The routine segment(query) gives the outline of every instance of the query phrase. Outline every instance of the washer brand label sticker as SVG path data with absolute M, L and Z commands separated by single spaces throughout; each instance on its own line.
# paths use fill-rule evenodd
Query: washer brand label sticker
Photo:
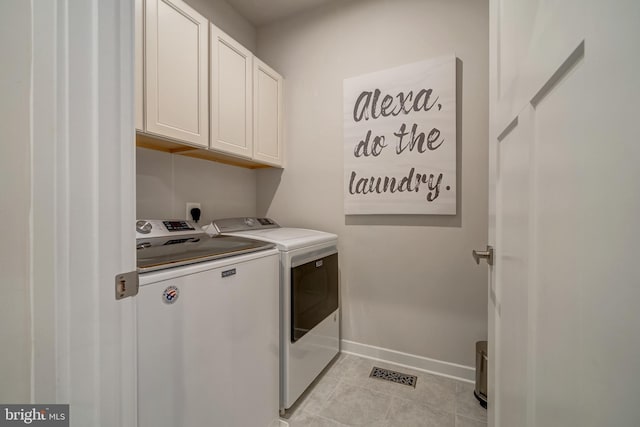
M 179 291 L 177 287 L 173 286 L 169 286 L 164 290 L 163 295 L 163 302 L 166 304 L 172 304 L 176 302 L 179 296 Z
M 236 274 L 236 270 L 234 267 L 233 269 L 227 270 L 222 272 L 221 274 L 222 278 L 224 278 L 235 275 Z
M 52 427 L 69 427 L 69 404 L 34 405 L 30 404 L 14 404 L 12 405 L 0 405 L 0 427 L 9 426 L 31 425 L 35 426 Z

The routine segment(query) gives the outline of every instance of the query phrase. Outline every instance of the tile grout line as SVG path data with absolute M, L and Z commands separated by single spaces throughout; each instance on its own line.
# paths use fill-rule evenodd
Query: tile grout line
M 458 383 L 456 383 L 455 395 L 454 402 L 454 427 L 458 427 L 458 404 L 459 394 L 461 391 Z
M 392 421 L 388 419 L 389 417 L 389 412 L 390 414 L 392 404 L 395 397 L 392 396 L 392 398 L 390 400 L 389 406 L 388 406 L 383 419 L 384 419 L 385 422 L 390 421 Z

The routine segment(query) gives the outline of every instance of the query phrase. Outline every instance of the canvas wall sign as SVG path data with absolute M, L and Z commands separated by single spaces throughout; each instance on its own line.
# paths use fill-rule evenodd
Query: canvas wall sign
M 456 215 L 456 57 L 450 55 L 355 77 L 344 80 L 344 214 L 423 214 Z

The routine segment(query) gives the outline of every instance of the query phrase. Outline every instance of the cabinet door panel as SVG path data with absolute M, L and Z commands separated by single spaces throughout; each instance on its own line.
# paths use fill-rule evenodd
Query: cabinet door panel
M 208 119 L 207 20 L 181 0 L 147 0 L 146 5 L 146 35 L 145 39 L 146 69 L 146 131 L 152 133 L 201 146 L 208 146 Z
M 281 76 L 265 64 L 254 57 L 254 159 L 274 166 L 283 167 L 282 123 L 282 90 L 283 80 Z
M 252 132 L 252 53 L 212 24 L 211 29 L 211 131 L 211 148 L 244 157 L 251 158 L 253 137 Z
M 135 0 L 135 72 L 135 91 L 134 95 L 135 99 L 135 126 L 136 130 L 144 131 L 144 126 L 143 94 L 144 70 L 143 66 L 144 58 L 144 50 L 143 46 L 144 34 L 144 0 Z

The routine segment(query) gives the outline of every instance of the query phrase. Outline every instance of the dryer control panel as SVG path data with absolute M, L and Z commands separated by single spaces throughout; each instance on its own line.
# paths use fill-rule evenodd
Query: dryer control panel
M 218 233 L 227 233 L 250 230 L 256 230 L 274 228 L 281 228 L 276 222 L 269 218 L 261 217 L 240 217 L 238 218 L 229 218 L 214 220 L 213 225 Z

